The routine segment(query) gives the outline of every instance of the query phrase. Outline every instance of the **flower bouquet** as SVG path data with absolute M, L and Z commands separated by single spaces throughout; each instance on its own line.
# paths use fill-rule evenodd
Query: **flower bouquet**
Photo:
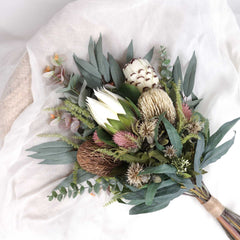
M 134 58 L 132 40 L 127 49 L 126 64 L 121 67 L 111 54 L 105 57 L 102 48 L 102 39 L 101 34 L 96 44 L 91 38 L 88 45 L 89 61 L 82 60 L 75 55 L 73 57 L 80 74 L 70 74 L 64 68 L 64 57 L 56 54 L 51 59 L 52 66 L 47 66 L 44 72 L 43 77 L 62 85 L 57 90 L 61 96 L 61 104 L 47 109 L 50 113 L 51 125 L 58 125 L 61 133 L 47 134 L 40 134 L 47 137 L 59 137 L 57 141 L 45 142 L 27 150 L 36 153 L 29 155 L 33 158 L 44 160 L 40 164 L 73 164 L 73 172 L 57 186 L 48 197 L 51 202 L 54 198 L 60 201 L 66 197 L 75 197 L 86 190 L 93 195 L 102 190 L 112 193 L 112 198 L 107 204 L 117 201 L 121 203 L 131 205 L 130 214 L 139 214 L 152 212 L 165 208 L 175 198 L 183 194 L 195 198 L 220 222 L 230 239 L 240 239 L 240 217 L 236 214 L 222 206 L 220 202 L 212 196 L 203 182 L 202 177 L 206 172 L 204 168 L 222 157 L 234 143 L 234 137 L 223 144 L 219 145 L 224 136 L 240 118 L 235 119 L 222 125 L 212 136 L 209 131 L 209 121 L 195 109 L 201 101 L 193 92 L 197 60 L 194 52 L 183 77 L 179 57 L 171 68 L 165 47 L 160 47 L 158 74 L 150 64 L 153 53 L 153 48 L 142 58 Z

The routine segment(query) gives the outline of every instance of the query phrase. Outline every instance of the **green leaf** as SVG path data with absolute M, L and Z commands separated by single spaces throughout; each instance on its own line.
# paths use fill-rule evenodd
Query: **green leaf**
M 134 104 L 137 104 L 138 100 L 138 98 L 139 98 L 141 94 L 138 88 L 135 86 L 125 83 L 121 85 L 119 89 L 118 93 L 125 98 L 129 98 Z
M 122 183 L 118 181 L 117 184 L 119 191 L 122 192 L 124 187 Z
M 154 167 L 148 167 L 146 168 L 142 171 L 141 171 L 139 175 L 150 174 L 148 173 L 154 174 L 152 173 L 158 174 L 162 174 L 160 173 L 165 174 L 176 173 L 176 168 L 170 165 L 166 164 L 164 164 Z
M 150 62 L 152 59 L 154 51 L 154 47 L 152 47 L 150 51 L 144 56 L 144 59 L 148 60 Z
M 79 184 L 88 180 L 96 176 L 96 175 L 83 170 L 84 169 L 79 169 L 77 175 L 77 183 Z
M 209 138 L 208 143 L 206 147 L 205 152 L 206 153 L 214 149 L 223 138 L 226 134 L 240 119 L 240 118 L 237 118 L 224 124 Z
M 187 104 L 189 107 L 196 108 L 198 104 L 203 100 L 201 99 L 197 99 L 199 100 L 195 100 L 191 101 L 192 100 L 188 101 L 187 100 Z
M 230 148 L 233 144 L 235 139 L 235 134 L 234 137 L 230 140 L 226 142 L 218 147 L 210 151 L 206 154 L 202 163 L 201 164 L 201 168 L 203 168 L 212 163 L 216 161 L 222 157 L 223 155 L 227 153 Z
M 85 79 L 83 83 L 84 84 L 82 84 L 78 99 L 78 105 L 81 107 L 85 107 L 86 105 L 86 99 L 89 95 L 89 92 L 86 87 L 87 87 L 87 83 Z
M 74 192 L 73 194 L 73 198 L 77 198 L 76 197 L 78 194 L 78 192 Z
M 191 95 L 194 85 L 196 69 L 197 60 L 196 59 L 195 52 L 194 52 L 188 66 L 184 77 L 183 88 L 185 96 L 187 97 Z
M 52 191 L 52 195 L 55 199 L 57 196 L 57 195 L 56 191 Z
M 75 54 L 74 57 L 75 63 L 76 61 L 78 65 L 79 65 L 86 71 L 97 78 L 100 78 L 101 80 L 101 75 L 98 71 L 98 69 L 86 61 L 77 57 Z
M 122 123 L 118 120 L 111 119 L 107 119 L 111 126 L 114 128 L 116 134 L 117 131 L 125 130 L 125 127 L 123 123 Z
M 62 196 L 66 196 L 67 192 L 66 188 L 65 187 L 61 187 L 60 189 L 60 193 L 64 195 Z
M 75 54 L 73 57 L 76 64 L 80 72 L 86 81 L 89 88 L 94 89 L 98 87 L 101 87 L 102 85 L 102 83 L 101 78 L 98 78 L 94 76 L 88 72 L 83 68 L 81 66 L 77 61 L 76 56 L 75 58 Z
M 92 188 L 93 186 L 91 182 L 89 181 L 87 181 L 87 185 Z
M 133 41 L 132 39 L 127 49 L 127 52 L 126 61 L 129 62 L 134 58 L 133 51 Z
M 104 55 L 103 56 L 102 43 L 102 37 L 101 34 L 97 42 L 95 50 L 96 57 L 99 71 L 103 76 L 105 81 L 108 82 L 110 81 L 110 78 L 109 65 Z
M 162 119 L 164 120 L 162 120 L 167 132 L 171 143 L 176 150 L 177 152 L 177 156 L 181 156 L 182 152 L 183 145 L 182 144 L 181 139 L 177 131 L 171 123 L 165 118 Z
M 130 209 L 129 214 L 132 215 L 146 213 L 148 213 L 160 210 L 168 206 L 169 205 L 169 201 L 165 201 L 167 202 L 155 202 L 150 206 L 145 205 L 145 203 L 140 204 Z
M 120 99 L 118 100 L 124 109 L 125 113 L 126 111 L 126 116 L 128 116 L 130 118 L 134 118 L 135 120 L 135 115 L 131 106 L 126 100 L 122 100 Z
M 92 65 L 96 68 L 98 68 L 95 54 L 94 49 L 94 43 L 92 39 L 92 37 L 90 37 L 88 48 L 89 60 Z
M 173 66 L 173 77 L 174 81 L 176 84 L 177 85 L 179 84 L 179 80 L 180 81 L 182 85 L 182 75 L 181 64 L 178 56 Z
M 164 117 L 165 113 L 162 113 L 159 117 L 159 118 L 154 131 L 154 138 L 156 146 L 159 151 L 163 151 L 164 149 L 164 147 L 158 142 L 158 138 L 159 132 L 158 133 L 159 126 Z
M 99 139 L 108 145 L 113 146 L 113 147 L 117 145 L 113 142 L 112 137 L 112 136 L 103 129 L 100 127 L 98 127 L 97 131 L 97 135 Z
M 129 128 L 131 127 L 133 120 L 134 119 L 124 114 L 117 114 L 118 117 L 120 121 L 124 126 L 124 129 Z
M 99 183 L 95 183 L 94 187 L 94 191 L 95 193 L 99 193 L 100 189 L 100 184 Z
M 150 185 L 149 183 L 147 190 L 145 198 L 145 204 L 148 206 L 150 206 L 152 203 L 155 195 L 160 184 L 158 183 L 151 183 Z
M 80 194 L 82 195 L 83 194 L 85 190 L 84 186 L 81 186 L 80 189 Z
M 153 151 L 148 152 L 149 157 L 151 157 L 152 159 L 152 157 L 156 159 L 162 164 L 167 162 L 168 161 L 160 152 L 156 150 L 151 150 Z
M 114 83 L 117 89 L 118 88 L 124 83 L 125 78 L 123 74 L 122 70 L 119 65 L 116 61 L 111 54 L 108 53 L 108 57 L 110 66 L 110 72 Z
M 62 200 L 63 196 L 64 195 L 60 194 L 57 196 L 57 200 L 60 201 Z
M 190 189 L 194 187 L 194 186 L 191 180 L 187 178 L 185 178 L 178 176 L 175 172 L 174 174 L 172 173 L 166 173 L 166 175 L 170 177 L 172 179 L 177 183 L 179 184 L 183 184 L 186 188 L 186 189 Z
M 35 158 L 40 158 L 45 160 L 39 163 L 40 164 L 48 164 L 52 165 L 59 164 L 69 164 L 75 162 L 77 157 L 77 151 L 70 151 L 72 152 L 68 152 L 57 154 L 46 155 L 42 157 L 36 155 L 39 153 L 32 155 Z
M 195 149 L 194 164 L 194 171 L 198 173 L 200 173 L 201 158 L 205 148 L 205 141 L 204 136 L 200 133 L 199 132 L 199 137 L 200 137 L 197 142 L 196 151 Z M 198 187 L 201 187 L 202 175 L 200 174 L 198 175 L 196 175 L 196 183 Z
M 132 100 L 126 97 L 128 103 L 134 111 L 134 112 L 139 119 L 141 116 L 140 110 L 138 108 L 132 101 Z

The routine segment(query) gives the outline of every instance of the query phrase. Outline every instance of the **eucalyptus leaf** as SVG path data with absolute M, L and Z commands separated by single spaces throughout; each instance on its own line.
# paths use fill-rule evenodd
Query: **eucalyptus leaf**
M 56 141 L 46 142 L 32 147 L 26 150 L 27 151 L 40 152 L 45 151 L 49 149 L 50 152 L 50 148 L 68 148 L 72 149 L 72 147 L 70 145 L 63 141 L 59 140 Z
M 100 78 L 101 80 L 101 75 L 98 71 L 98 69 L 86 61 L 77 57 L 78 56 L 74 55 L 74 59 L 77 64 L 79 65 L 86 71 L 97 78 Z
M 160 184 L 161 183 L 151 183 L 150 185 L 149 183 L 146 193 L 145 200 L 145 204 L 149 206 L 150 205 L 152 204 L 154 197 Z
M 189 63 L 184 77 L 183 88 L 185 96 L 187 97 L 191 95 L 194 85 L 196 69 L 197 60 L 196 57 L 195 52 L 194 52 L 191 59 Z
M 196 108 L 198 105 L 202 100 L 203 99 L 199 99 L 197 100 L 191 100 L 187 101 L 187 104 L 189 107 Z
M 133 51 L 133 41 L 132 39 L 127 49 L 127 52 L 126 61 L 129 62 L 134 58 Z
M 99 139 L 108 145 L 112 146 L 116 146 L 117 145 L 113 142 L 112 137 L 112 136 L 103 129 L 100 127 L 97 129 L 97 135 Z
M 223 138 L 226 134 L 240 119 L 240 118 L 237 118 L 224 124 L 209 138 L 208 143 L 206 147 L 205 152 L 206 153 L 214 149 Z
M 86 105 L 86 99 L 89 95 L 89 92 L 86 87 L 87 87 L 87 83 L 85 79 L 81 87 L 80 93 L 78 99 L 78 105 L 81 107 L 85 107 Z
M 103 76 L 105 81 L 107 82 L 111 81 L 110 80 L 109 65 L 104 55 L 103 56 L 102 43 L 102 37 L 101 34 L 98 40 L 95 48 L 95 52 L 98 66 L 99 71 Z
M 118 88 L 124 83 L 125 78 L 123 74 L 122 70 L 117 62 L 113 57 L 112 55 L 108 53 L 108 56 L 110 68 L 110 72 L 114 83 L 117 89 Z
M 179 184 L 183 184 L 186 188 L 186 189 L 190 189 L 194 187 L 194 186 L 191 180 L 187 178 L 188 179 L 178 176 L 175 172 L 174 174 L 170 173 L 166 173 L 166 175 L 170 177 L 172 179 L 177 183 Z
M 179 80 L 182 85 L 182 78 L 183 80 L 182 75 L 181 64 L 178 56 L 173 66 L 173 77 L 174 81 L 176 84 L 177 85 L 179 84 Z
M 199 139 L 198 139 L 196 148 L 195 152 L 194 161 L 194 171 L 198 173 L 200 173 L 201 158 L 204 152 L 205 146 L 205 141 L 204 137 L 200 132 L 199 135 Z M 196 175 L 196 183 L 198 187 L 201 187 L 202 177 L 202 175 L 200 174 L 198 175 Z
M 233 144 L 235 139 L 235 134 L 234 137 L 228 141 L 216 148 L 210 151 L 206 154 L 202 163 L 201 164 L 201 168 L 203 168 L 212 163 L 218 160 L 219 159 L 228 152 L 228 151 Z
M 121 85 L 118 92 L 119 94 L 126 98 L 128 98 L 132 101 L 133 101 L 134 104 L 137 104 L 138 100 L 138 98 L 139 98 L 141 94 L 138 88 L 135 86 L 125 83 Z
M 146 168 L 142 171 L 141 171 L 139 175 L 150 174 L 165 174 L 176 173 L 176 168 L 170 165 L 166 164 L 161 164 L 161 165 L 153 167 L 148 167 Z
M 94 47 L 94 43 L 91 36 L 90 38 L 88 48 L 89 60 L 92 65 L 96 68 L 98 68 L 95 54 L 94 50 L 96 49 L 94 49 L 95 45 Z
M 154 51 L 154 47 L 152 47 L 150 51 L 144 56 L 144 59 L 148 60 L 149 63 L 152 59 Z
M 182 144 L 181 139 L 177 131 L 171 123 L 165 118 L 164 117 L 162 121 L 165 127 L 169 137 L 171 143 L 176 150 L 177 151 L 177 155 L 180 156 L 181 156 L 182 152 L 183 145 Z

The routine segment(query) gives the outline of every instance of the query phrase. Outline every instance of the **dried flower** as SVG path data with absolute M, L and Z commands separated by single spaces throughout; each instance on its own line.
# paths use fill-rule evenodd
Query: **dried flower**
M 157 119 L 147 119 L 142 122 L 138 121 L 136 124 L 137 131 L 139 135 L 142 139 L 146 139 L 149 144 L 152 144 L 154 141 L 155 130 L 157 122 Z
M 194 134 L 198 134 L 198 132 L 199 132 L 203 129 L 204 125 L 202 122 L 197 121 L 193 121 L 189 123 L 189 125 L 188 123 L 186 127 L 188 132 Z
M 117 145 L 126 149 L 136 149 L 138 148 L 137 141 L 137 136 L 136 136 L 130 132 L 126 131 L 119 131 L 113 135 L 113 140 Z
M 77 160 L 81 168 L 87 171 L 88 172 L 95 174 L 99 176 L 113 176 L 114 174 L 113 170 L 117 167 L 121 165 L 121 162 L 105 154 L 96 151 L 99 147 L 91 141 L 86 141 L 82 144 L 81 144 L 78 150 L 77 155 Z
M 188 121 L 191 119 L 192 113 L 191 109 L 189 107 L 186 103 L 183 103 L 182 106 L 182 110 L 185 117 Z
M 166 112 L 166 117 L 172 124 L 175 122 L 176 116 L 176 111 L 175 109 L 172 101 L 166 92 L 161 89 L 151 89 L 151 90 L 144 92 L 140 97 L 138 101 L 138 106 L 145 120 L 146 119 L 150 119 L 154 117 L 158 116 L 163 113 Z
M 93 135 L 93 139 L 94 143 L 100 147 L 104 146 L 106 144 L 104 142 L 100 140 L 97 134 L 97 131 L 95 131 Z
M 146 89 L 150 89 L 159 85 L 159 80 L 156 74 L 154 69 L 146 59 L 137 58 L 132 60 L 127 64 L 123 67 L 123 72 L 126 78 L 126 82 L 137 87 L 141 92 L 145 90 Z
M 144 184 L 148 183 L 150 179 L 150 174 L 142 175 L 138 175 L 143 169 L 143 165 L 141 165 L 138 163 L 131 163 L 127 171 L 127 180 L 129 184 L 136 187 L 141 187 L 143 183 Z
M 176 149 L 171 145 L 172 146 L 167 146 L 163 152 L 164 152 L 164 157 L 167 157 L 171 159 L 175 157 L 176 157 Z

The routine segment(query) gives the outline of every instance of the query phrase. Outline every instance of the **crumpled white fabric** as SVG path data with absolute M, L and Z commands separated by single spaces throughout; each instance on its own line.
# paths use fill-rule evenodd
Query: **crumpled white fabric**
M 102 207 L 109 197 L 104 193 L 95 197 L 86 194 L 76 199 L 66 199 L 60 203 L 56 201 L 48 202 L 46 197 L 57 184 L 71 171 L 72 167 L 67 165 L 59 166 L 39 165 L 37 160 L 27 157 L 26 149 L 47 140 L 35 136 L 40 133 L 54 131 L 48 124 L 49 116 L 47 112 L 42 111 L 43 107 L 53 106 L 57 103 L 56 86 L 52 85 L 42 77 L 42 71 L 49 58 L 54 52 L 67 55 L 66 68 L 71 71 L 77 71 L 72 59 L 73 52 L 83 58 L 87 58 L 87 48 L 89 37 L 97 38 L 102 32 L 104 51 L 109 52 L 117 59 L 123 62 L 127 45 L 133 38 L 135 57 L 144 56 L 153 45 L 156 49 L 152 63 L 157 68 L 158 60 L 158 50 L 160 45 L 166 46 L 173 63 L 179 55 L 185 70 L 194 49 L 198 60 L 194 93 L 203 100 L 197 109 L 210 120 L 212 133 L 222 124 L 240 115 L 240 66 L 240 32 L 234 17 L 225 0 L 197 0 L 193 1 L 185 0 L 158 0 L 124 0 L 120 1 L 102 0 L 81 0 L 69 4 L 61 11 L 29 41 L 27 48 L 30 58 L 32 69 L 32 90 L 34 101 L 17 119 L 5 139 L 4 145 L 0 153 L 0 235 L 1 239 L 32 238 L 42 240 L 54 239 L 119 240 L 156 238 L 161 239 L 215 239 L 222 240 L 226 239 L 225 233 L 218 224 L 204 209 L 196 200 L 186 196 L 182 196 L 172 201 L 168 207 L 155 213 L 133 216 L 128 215 L 129 206 L 115 203 L 107 207 Z M 233 127 L 237 131 L 235 144 L 225 157 L 206 169 L 210 172 L 204 176 L 204 180 L 211 193 L 226 206 L 239 213 L 240 209 L 239 175 L 240 161 L 240 123 Z M 233 136 L 233 129 L 224 140 L 228 139 Z

